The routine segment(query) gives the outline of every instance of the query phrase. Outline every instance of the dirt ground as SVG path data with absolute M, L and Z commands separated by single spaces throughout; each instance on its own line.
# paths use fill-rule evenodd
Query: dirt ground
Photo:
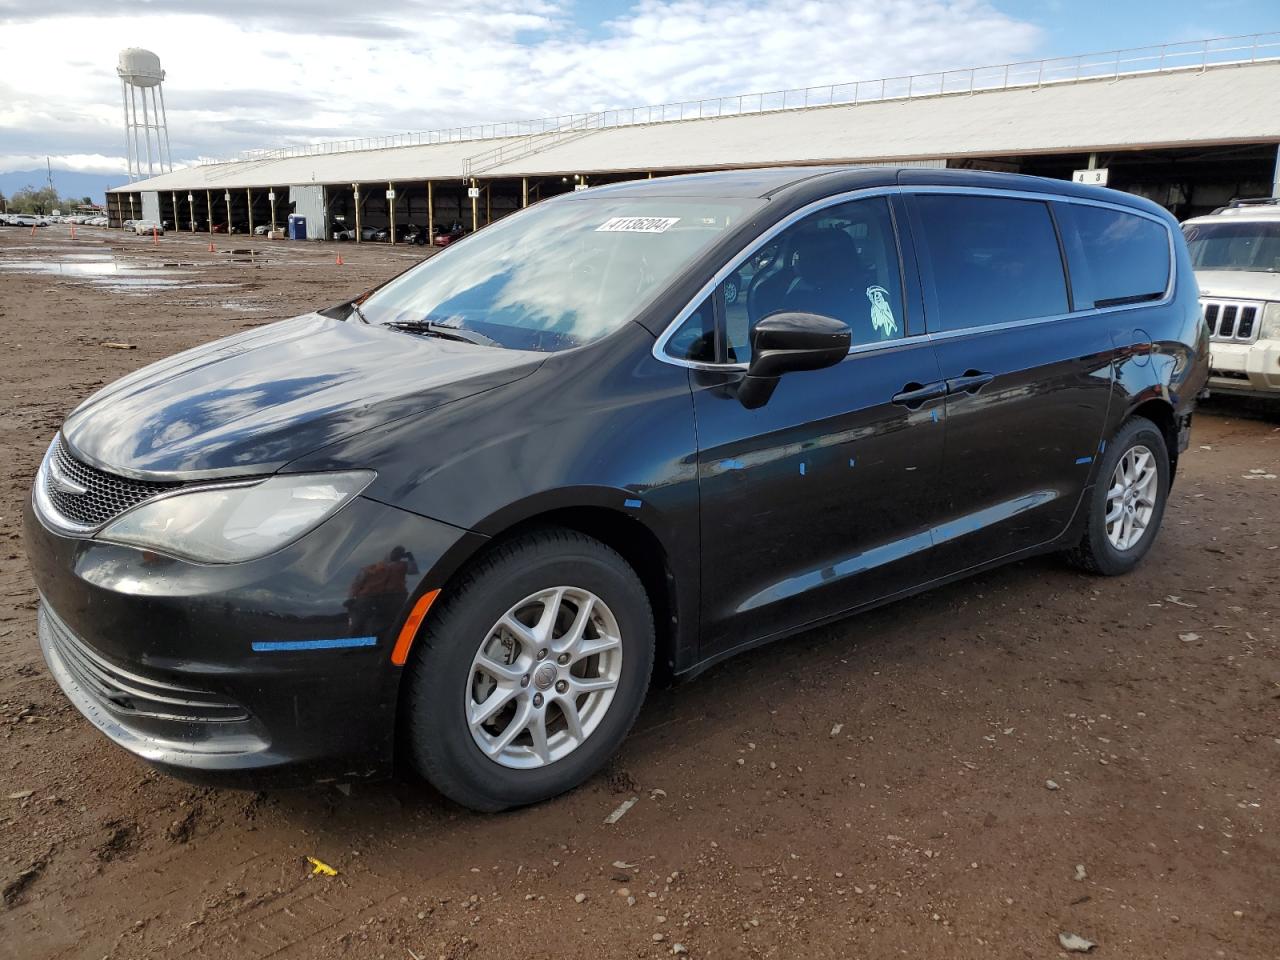
M 44 447 L 66 413 L 90 391 L 141 365 L 206 340 L 339 301 L 423 257 L 421 248 L 276 242 L 170 235 L 156 243 L 89 228 L 52 227 L 36 233 L 0 227 L 0 786 L 0 957 L 103 957 L 638 958 L 1004 958 L 1064 956 L 1060 932 L 1096 941 L 1093 955 L 1129 958 L 1280 957 L 1280 486 L 1280 414 L 1218 399 L 1201 410 L 1154 553 L 1136 573 L 1116 580 L 1083 576 L 1051 558 L 1027 562 L 751 653 L 676 688 L 655 690 L 613 767 L 568 797 L 501 816 L 470 815 L 411 782 L 267 793 L 197 789 L 156 774 L 108 743 L 65 701 L 43 666 L 35 639 L 35 597 L 22 551 L 19 510 Z M 337 877 L 311 876 L 307 855 L 337 867 Z M 629 797 L 639 801 L 613 826 L 604 819 Z

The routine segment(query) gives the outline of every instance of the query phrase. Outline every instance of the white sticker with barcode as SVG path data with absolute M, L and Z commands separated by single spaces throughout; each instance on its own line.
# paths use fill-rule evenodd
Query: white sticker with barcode
M 673 217 L 616 217 L 608 220 L 597 228 L 597 232 L 627 232 L 650 233 L 662 233 L 678 222 L 681 218 Z

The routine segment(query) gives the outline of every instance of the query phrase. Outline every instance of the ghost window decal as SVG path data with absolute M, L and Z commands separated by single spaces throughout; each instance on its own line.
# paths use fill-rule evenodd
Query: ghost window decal
M 888 291 L 882 286 L 874 285 L 866 288 L 866 295 L 871 305 L 871 323 L 881 338 L 886 339 L 894 336 L 897 332 L 898 326 L 888 299 Z

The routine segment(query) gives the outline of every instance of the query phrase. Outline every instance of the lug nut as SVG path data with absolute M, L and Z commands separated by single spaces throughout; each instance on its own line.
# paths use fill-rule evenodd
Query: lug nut
M 548 652 L 546 649 L 542 649 L 537 652 L 536 658 L 539 662 L 543 660 L 548 656 Z
M 530 676 L 526 674 L 522 677 L 520 682 L 522 687 L 527 687 L 530 682 Z
M 565 665 L 569 663 L 570 657 L 568 653 L 563 653 L 557 658 L 557 662 L 561 665 Z
M 561 679 L 556 684 L 555 688 L 558 693 L 563 694 L 567 691 L 569 686 L 566 680 Z
M 543 703 L 543 697 L 541 693 L 536 693 L 533 698 L 533 705 L 536 707 L 541 707 Z

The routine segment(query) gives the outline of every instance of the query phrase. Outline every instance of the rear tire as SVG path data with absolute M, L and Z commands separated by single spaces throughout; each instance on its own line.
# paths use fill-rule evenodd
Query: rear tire
M 1115 576 L 1129 572 L 1144 558 L 1157 537 L 1170 486 L 1171 468 L 1167 444 L 1161 431 L 1154 423 L 1142 417 L 1132 417 L 1123 424 L 1104 452 L 1095 482 L 1087 501 L 1088 516 L 1085 532 L 1079 544 L 1067 553 L 1068 561 L 1083 570 L 1100 575 Z
M 544 800 L 576 787 L 603 766 L 621 744 L 640 711 L 653 667 L 655 636 L 651 606 L 641 581 L 620 555 L 605 545 L 576 531 L 550 528 L 528 533 L 501 545 L 460 576 L 433 610 L 415 644 L 406 679 L 405 728 L 408 754 L 415 769 L 445 796 L 476 811 L 491 812 Z

